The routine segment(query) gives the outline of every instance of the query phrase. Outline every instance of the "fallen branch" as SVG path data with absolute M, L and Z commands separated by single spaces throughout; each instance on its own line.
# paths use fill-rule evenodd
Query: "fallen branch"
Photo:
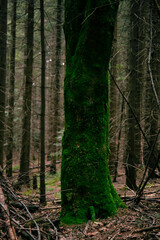
M 3 193 L 1 186 L 0 188 L 0 205 L 3 211 L 4 216 L 6 220 L 5 219 L 5 224 L 10 238 L 11 240 L 15 240 L 19 239 L 17 238 L 15 230 L 13 226 L 11 226 L 10 216 L 9 213 L 7 204 L 5 202 L 5 197 Z
M 91 220 L 89 220 L 86 225 L 84 231 L 84 232 L 85 237 L 88 237 L 87 232 L 89 227 L 91 223 Z
M 145 228 L 135 231 L 133 232 L 135 233 L 139 233 L 144 231 L 148 231 L 156 229 L 160 229 L 160 225 L 155 225 L 157 226 L 153 226 Z
M 47 219 L 53 228 L 55 232 L 56 238 L 56 240 L 58 240 L 58 233 L 57 229 L 53 223 L 49 218 L 50 217 L 45 218 Z

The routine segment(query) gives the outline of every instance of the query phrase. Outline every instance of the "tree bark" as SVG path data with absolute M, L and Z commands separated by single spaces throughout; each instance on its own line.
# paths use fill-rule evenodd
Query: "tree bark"
M 8 141 L 7 145 L 6 164 L 6 173 L 8 177 L 11 177 L 12 175 L 12 170 L 13 152 L 13 128 L 14 110 L 14 97 L 15 79 L 15 62 L 16 44 L 16 15 L 17 1 L 15 0 L 12 4 L 12 13 L 11 32 L 11 46 L 10 65 L 10 77 L 9 96 L 9 109 L 7 125 L 8 131 Z
M 46 197 L 45 178 L 45 81 L 46 59 L 45 44 L 44 25 L 44 1 L 42 0 L 40 0 L 40 5 L 41 23 L 41 128 L 40 138 L 41 140 L 41 159 L 40 178 L 40 200 L 41 204 L 45 204 L 46 202 Z
M 114 26 L 118 5 L 115 1 L 101 0 L 92 1 L 88 0 L 84 1 L 75 1 L 67 0 L 65 3 L 65 22 L 64 26 L 66 41 L 66 74 L 64 86 L 65 110 L 65 130 L 63 140 L 62 169 L 61 170 L 61 185 L 62 203 L 61 220 L 66 223 L 77 223 L 84 222 L 95 215 L 101 218 L 109 216 L 115 213 L 117 208 L 123 205 L 116 192 L 112 184 L 107 163 L 107 155 L 108 150 L 107 141 L 108 136 L 107 127 L 109 119 L 108 114 L 108 84 L 107 71 L 109 63 L 112 45 Z
M 57 0 L 57 10 L 56 29 L 56 42 L 55 61 L 55 76 L 53 90 L 53 106 L 54 104 L 53 111 L 53 120 L 52 118 L 53 124 L 53 135 L 51 140 L 52 142 L 52 146 L 51 150 L 53 154 L 50 155 L 51 160 L 50 173 L 55 175 L 56 171 L 57 150 L 58 151 L 57 145 L 58 129 L 60 120 L 59 115 L 60 115 L 59 111 L 60 105 L 60 81 L 61 75 L 60 77 L 61 71 L 61 40 L 62 26 L 61 28 L 62 20 L 62 0 Z
M 117 110 L 117 90 L 116 86 L 113 81 L 110 81 L 110 118 L 109 139 L 110 139 L 109 144 L 110 149 L 109 160 L 109 166 L 110 174 L 113 175 L 114 175 L 115 171 L 117 151 Z M 116 21 L 115 27 L 114 34 L 113 51 L 111 65 L 111 72 L 115 80 L 117 80 L 117 39 L 117 23 Z
M 139 84 L 137 63 L 138 49 L 138 34 L 139 30 L 138 26 L 139 6 L 139 2 L 133 0 L 130 3 L 130 42 L 129 61 L 130 73 L 128 81 L 128 87 L 129 95 L 128 100 L 133 110 L 136 114 L 136 115 L 139 121 L 140 119 L 140 89 Z M 139 141 L 140 132 L 137 126 L 136 127 L 136 122 L 130 108 L 128 108 L 128 116 L 127 141 L 126 158 L 127 156 L 125 169 L 126 173 L 126 185 L 130 188 L 134 190 L 138 189 L 137 188 L 136 183 L 136 170 L 135 166 L 137 165 L 139 157 L 140 147 L 140 139 Z
M 28 16 L 26 34 L 27 43 L 25 53 L 25 57 L 24 76 L 25 86 L 23 100 L 23 113 L 22 134 L 22 144 L 20 160 L 20 166 L 19 183 L 30 186 L 29 185 L 29 173 L 30 153 L 30 137 L 31 117 L 31 109 L 32 89 L 32 82 L 33 62 L 33 43 L 34 23 L 34 0 L 29 0 L 28 3 Z
M 147 20 L 146 32 L 147 52 L 147 69 L 148 71 L 145 84 L 145 110 L 144 114 L 145 128 L 145 133 L 148 139 L 149 144 L 150 146 L 154 146 L 154 152 L 156 157 L 158 154 L 158 139 L 156 143 L 154 143 L 157 135 L 159 126 L 158 127 L 159 109 L 158 102 L 156 98 L 156 93 L 159 101 L 160 77 L 160 71 L 159 73 L 160 65 L 159 59 L 160 49 L 160 40 L 158 36 L 159 31 L 158 24 L 159 22 L 160 24 L 160 13 L 158 8 L 155 2 L 150 1 L 147 5 L 146 22 Z M 152 157 L 148 162 L 148 159 L 150 154 L 150 150 L 146 144 L 144 144 L 143 153 L 143 157 L 145 165 L 149 167 L 148 175 L 151 172 L 155 164 L 155 158 Z M 153 178 L 156 177 L 156 173 L 154 172 L 151 177 Z
M 7 2 L 9 1 L 0 0 L 0 165 L 3 169 L 4 159 L 4 152 L 3 154 L 4 148 L 4 140 L 5 122 L 5 97 L 6 79 L 6 55 L 7 47 L 6 49 L 7 43 Z

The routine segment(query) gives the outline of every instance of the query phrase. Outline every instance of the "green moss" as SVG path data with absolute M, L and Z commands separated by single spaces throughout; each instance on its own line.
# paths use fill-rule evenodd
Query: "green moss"
M 75 17 L 78 16 L 78 3 L 68 0 L 66 3 L 67 10 L 66 15 L 67 22 L 65 23 L 66 45 L 66 74 L 64 87 L 65 107 L 65 130 L 63 140 L 63 144 L 61 178 L 61 185 L 62 205 L 61 218 L 62 222 L 69 224 L 86 222 L 89 218 L 94 219 L 94 217 L 101 218 L 105 218 L 116 213 L 118 207 L 123 205 L 111 182 L 107 163 L 108 147 L 108 116 L 109 112 L 108 105 L 108 82 L 107 71 L 111 51 L 113 34 L 113 26 L 117 8 L 116 3 L 112 9 L 109 5 L 102 8 L 98 8 L 92 16 L 84 19 L 80 22 L 69 21 L 69 15 L 72 20 L 73 18 L 69 11 L 71 7 Z M 90 10 L 102 5 L 108 1 L 101 0 L 92 1 L 88 0 L 81 7 L 81 12 L 87 12 L 88 15 Z M 76 33 L 72 30 L 76 28 Z

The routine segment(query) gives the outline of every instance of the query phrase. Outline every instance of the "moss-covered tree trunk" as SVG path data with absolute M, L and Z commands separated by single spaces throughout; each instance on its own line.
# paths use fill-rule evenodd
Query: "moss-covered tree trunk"
M 62 221 L 66 223 L 77 223 L 87 221 L 90 217 L 92 220 L 94 216 L 104 218 L 115 213 L 117 209 L 122 203 L 117 194 L 112 184 L 109 173 L 107 162 L 107 143 L 108 134 L 107 130 L 108 118 L 108 84 L 107 73 L 111 51 L 114 27 L 118 6 L 117 2 L 110 0 L 94 0 L 77 1 L 67 0 L 65 3 L 65 22 L 64 26 L 66 41 L 66 74 L 64 86 L 65 108 L 65 130 L 63 140 L 63 149 L 61 179 L 62 206 L 61 217 Z

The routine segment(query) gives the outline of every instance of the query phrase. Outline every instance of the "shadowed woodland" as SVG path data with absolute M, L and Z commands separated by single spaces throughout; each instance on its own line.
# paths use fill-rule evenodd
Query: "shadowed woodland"
M 154 0 L 115 0 L 87 0 L 83 1 L 59 0 L 0 0 L 0 239 L 20 240 L 25 239 L 62 239 L 112 239 L 160 239 L 160 26 L 160 0 Z

